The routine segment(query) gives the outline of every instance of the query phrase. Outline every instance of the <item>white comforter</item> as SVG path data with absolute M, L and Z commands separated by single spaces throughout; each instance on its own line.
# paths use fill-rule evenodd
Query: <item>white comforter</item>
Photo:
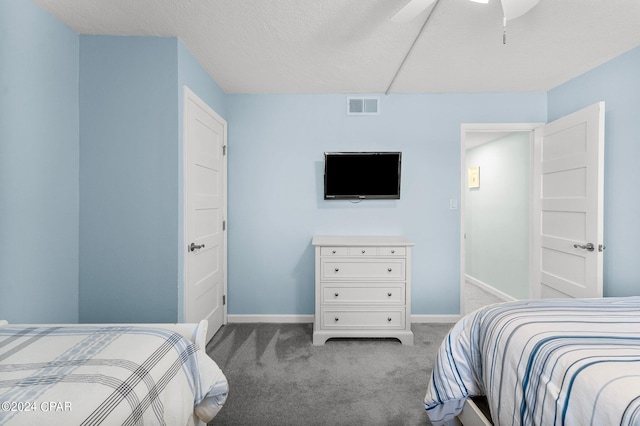
M 425 407 L 434 425 L 444 424 L 459 413 L 468 396 L 487 395 L 494 425 L 640 425 L 640 297 L 618 298 L 516 302 L 491 305 L 466 316 L 455 325 L 440 348 L 425 398 Z
M 228 388 L 226 378 L 215 363 L 203 350 L 180 335 L 164 329 L 129 326 L 17 327 L 0 327 L 0 425 L 191 425 L 198 421 L 195 411 L 202 417 L 213 417 L 225 401 Z

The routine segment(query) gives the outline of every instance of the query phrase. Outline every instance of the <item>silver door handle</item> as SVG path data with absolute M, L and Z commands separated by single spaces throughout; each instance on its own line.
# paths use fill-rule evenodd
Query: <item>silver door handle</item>
M 594 251 L 595 249 L 594 245 L 591 243 L 587 243 L 584 245 L 574 244 L 573 247 L 576 248 L 585 249 L 590 252 Z
M 189 247 L 189 250 L 192 252 L 196 250 L 196 249 L 200 249 L 205 247 L 205 244 L 197 245 L 195 243 L 191 243 Z

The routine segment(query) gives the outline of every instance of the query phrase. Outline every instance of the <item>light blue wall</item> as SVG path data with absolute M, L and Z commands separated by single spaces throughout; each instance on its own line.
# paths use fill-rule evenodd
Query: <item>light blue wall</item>
M 550 121 L 599 101 L 605 101 L 605 165 L 604 242 L 607 247 L 604 254 L 604 296 L 640 295 L 640 276 L 638 263 L 640 256 L 638 245 L 640 238 L 640 199 L 637 195 L 640 182 L 640 169 L 638 163 L 640 153 L 640 46 L 548 92 L 548 117 Z
M 80 317 L 82 322 L 174 322 L 183 320 L 183 178 L 183 86 L 187 86 L 224 117 L 224 93 L 177 38 L 92 36 L 81 35 L 80 40 L 81 189 L 80 194 Z
M 182 88 L 186 85 L 199 97 L 221 116 L 226 119 L 226 98 L 224 93 L 218 85 L 209 75 L 191 53 L 180 40 L 177 39 L 178 59 L 178 81 L 180 112 L 182 112 L 183 93 Z M 179 117 L 180 128 L 182 128 L 182 114 Z M 182 137 L 182 131 L 179 136 Z
M 518 132 L 466 151 L 465 158 L 467 167 L 480 166 L 480 188 L 469 188 L 465 184 L 465 226 L 466 240 L 465 258 L 466 262 L 465 269 L 466 274 L 516 299 L 525 299 L 529 297 L 529 258 L 530 190 L 530 132 Z
M 78 131 L 78 38 L 75 33 L 28 0 L 1 0 L 0 5 L 0 317 L 15 323 L 54 322 L 78 322 L 78 214 L 79 192 Z
M 0 7 L 0 209 L 0 317 L 15 322 L 69 322 L 176 321 L 182 319 L 182 257 L 175 252 L 182 249 L 182 86 L 187 85 L 224 117 L 225 95 L 177 38 L 86 36 L 77 35 L 30 1 L 2 0 Z
M 178 90 L 177 43 L 175 38 L 95 36 L 81 35 L 80 41 L 80 322 L 175 322 L 177 318 L 178 261 L 175 256 L 178 233 L 178 212 L 176 208 L 178 197 Z
M 182 250 L 182 85 L 188 85 L 229 122 L 229 314 L 309 314 L 313 312 L 313 255 L 309 240 L 316 234 L 403 234 L 415 241 L 413 308 L 415 314 L 458 313 L 459 212 L 449 210 L 449 198 L 459 198 L 460 123 L 481 122 L 536 122 L 555 118 L 601 100 L 606 100 L 605 295 L 638 294 L 637 242 L 640 236 L 640 201 L 633 195 L 640 177 L 637 161 L 640 145 L 635 142 L 640 129 L 640 47 L 546 93 L 522 94 L 438 94 L 382 96 L 382 115 L 371 117 L 346 117 L 343 95 L 224 95 L 177 38 L 79 36 L 32 3 L 24 0 L 1 0 L 0 13 L 0 316 L 15 322 L 170 321 L 181 319 L 182 257 L 175 252 Z M 323 150 L 398 149 L 404 152 L 402 200 L 348 203 L 322 201 L 322 154 Z
M 460 123 L 499 122 L 541 122 L 546 118 L 546 93 L 524 94 L 453 94 L 393 95 L 381 97 L 381 114 L 376 116 L 346 116 L 345 111 L 346 95 L 228 95 L 227 112 L 230 124 L 229 137 L 229 314 L 312 314 L 314 310 L 314 260 L 311 240 L 314 235 L 403 235 L 414 241 L 412 306 L 414 314 L 457 314 L 459 310 L 459 210 L 449 210 L 449 200 L 460 198 Z M 365 201 L 356 205 L 346 201 L 323 201 L 323 151 L 396 150 L 403 152 L 402 189 L 401 199 L 394 201 Z

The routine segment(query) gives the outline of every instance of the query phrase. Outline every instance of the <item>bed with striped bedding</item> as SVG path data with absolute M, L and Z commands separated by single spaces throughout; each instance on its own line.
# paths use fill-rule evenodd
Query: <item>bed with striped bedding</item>
M 449 424 L 461 411 L 468 397 L 486 395 L 494 424 L 505 425 L 640 425 L 640 297 L 621 298 L 521 301 L 489 305 L 462 318 L 452 329 L 440 347 L 424 400 L 426 410 L 434 425 Z
M 184 425 L 203 424 L 215 416 L 226 400 L 228 388 L 226 378 L 215 363 L 197 343 L 170 329 L 131 325 L 111 326 L 88 325 L 60 326 L 18 326 L 0 325 L 0 425 Z

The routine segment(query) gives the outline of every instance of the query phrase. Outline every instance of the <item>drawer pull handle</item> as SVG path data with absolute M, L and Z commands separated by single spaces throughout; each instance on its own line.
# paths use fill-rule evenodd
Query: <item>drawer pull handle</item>
M 388 268 L 388 272 L 392 272 L 392 268 Z
M 395 250 L 391 250 L 391 254 L 395 254 Z
M 387 319 L 388 322 L 391 322 L 392 320 L 391 316 L 390 318 L 389 316 Z
M 334 319 L 335 322 L 338 322 L 339 320 L 338 316 L 337 318 L 336 316 Z
M 336 254 L 336 250 L 332 250 L 332 254 Z
M 393 295 L 391 294 L 393 293 L 389 292 L 386 294 L 390 297 Z
M 334 295 L 336 297 L 340 296 L 338 295 L 340 294 L 336 292 Z
M 335 268 L 335 272 L 339 272 L 339 268 Z
M 365 254 L 366 252 L 366 250 L 362 250 L 362 254 Z

